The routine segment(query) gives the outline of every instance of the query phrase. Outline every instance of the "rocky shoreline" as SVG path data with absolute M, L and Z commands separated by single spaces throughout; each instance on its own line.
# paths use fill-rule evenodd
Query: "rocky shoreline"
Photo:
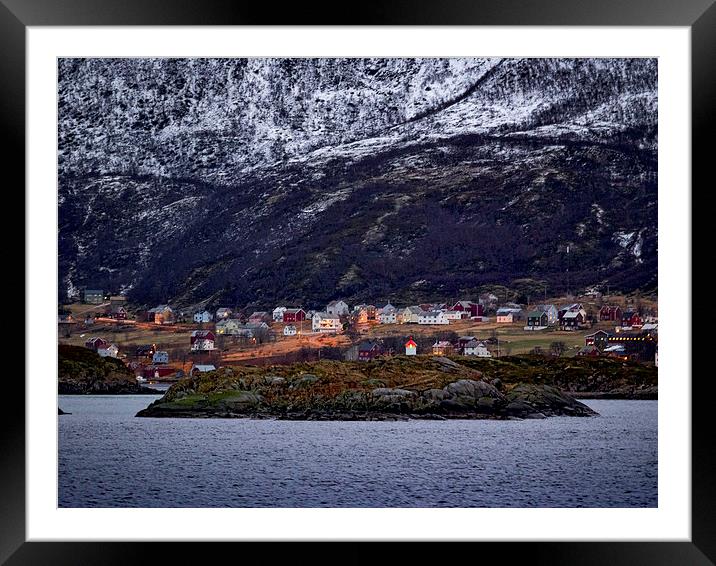
M 393 358 L 365 363 L 328 361 L 267 368 L 238 367 L 226 368 L 182 380 L 170 388 L 163 397 L 137 413 L 137 417 L 180 418 L 267 418 L 287 420 L 397 420 L 420 419 L 539 419 L 555 416 L 594 416 L 596 412 L 570 395 L 549 384 L 520 382 L 506 384 L 498 378 L 491 379 L 480 371 L 449 358 L 441 357 L 422 357 L 410 358 L 399 356 Z
M 100 395 L 141 394 L 154 395 L 163 393 L 162 391 L 145 387 L 138 383 L 133 373 L 126 367 L 122 361 L 109 357 L 103 358 L 96 353 L 86 348 L 67 345 L 58 345 L 58 394 L 65 395 Z

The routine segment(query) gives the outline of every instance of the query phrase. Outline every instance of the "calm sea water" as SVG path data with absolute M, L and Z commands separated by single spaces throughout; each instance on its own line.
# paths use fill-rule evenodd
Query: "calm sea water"
M 657 507 L 657 401 L 586 400 L 601 416 L 592 418 L 555 417 L 543 420 L 505 421 L 314 422 L 234 419 L 164 419 L 134 418 L 134 414 L 158 397 L 152 396 L 61 396 L 59 406 L 73 415 L 59 416 L 59 507 Z

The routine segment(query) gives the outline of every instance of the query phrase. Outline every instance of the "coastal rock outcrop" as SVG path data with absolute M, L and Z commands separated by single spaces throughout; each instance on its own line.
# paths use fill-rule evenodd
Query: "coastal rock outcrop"
M 558 415 L 587 416 L 597 414 L 586 406 L 553 386 L 519 382 L 503 392 L 483 377 L 482 373 L 448 358 L 423 358 L 409 359 L 397 357 L 392 359 L 366 363 L 333 362 L 329 361 L 269 368 L 236 368 L 212 376 L 213 372 L 184 380 L 171 387 L 166 395 L 137 414 L 143 417 L 241 417 L 316 420 L 354 420 L 475 418 L 508 419 L 541 418 Z M 371 383 L 388 384 L 380 387 L 367 387 Z M 308 364 L 312 372 L 305 371 Z

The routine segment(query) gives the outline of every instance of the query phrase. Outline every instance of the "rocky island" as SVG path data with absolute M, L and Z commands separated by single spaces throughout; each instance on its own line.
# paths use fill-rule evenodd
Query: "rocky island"
M 87 348 L 61 344 L 58 348 L 58 394 L 156 394 L 161 392 L 138 384 L 134 375 L 121 360 L 110 357 L 102 357 Z
M 656 369 L 633 366 L 610 360 L 544 359 L 534 356 L 517 356 L 488 361 L 461 357 L 397 356 L 365 362 L 323 361 L 262 368 L 247 366 L 227 367 L 183 379 L 172 386 L 163 397 L 137 413 L 141 417 L 187 417 L 218 418 L 244 417 L 307 420 L 360 420 L 482 418 L 488 419 L 541 418 L 552 416 L 591 416 L 597 413 L 565 391 L 569 385 L 582 394 L 591 387 L 596 395 L 626 386 L 623 382 L 629 380 L 632 386 L 656 395 Z

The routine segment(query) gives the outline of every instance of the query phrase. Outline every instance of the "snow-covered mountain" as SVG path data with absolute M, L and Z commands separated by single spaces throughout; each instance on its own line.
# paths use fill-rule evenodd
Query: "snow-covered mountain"
M 283 301 L 313 303 L 340 295 L 356 299 L 406 299 L 474 292 L 480 285 L 529 278 L 547 281 L 552 289 L 564 287 L 567 268 L 571 285 L 611 284 L 613 288 L 656 287 L 656 227 L 657 65 L 654 59 L 63 59 L 59 64 L 60 294 L 71 292 L 82 285 L 128 290 L 140 302 L 172 301 L 188 304 L 214 299 L 242 305 Z

